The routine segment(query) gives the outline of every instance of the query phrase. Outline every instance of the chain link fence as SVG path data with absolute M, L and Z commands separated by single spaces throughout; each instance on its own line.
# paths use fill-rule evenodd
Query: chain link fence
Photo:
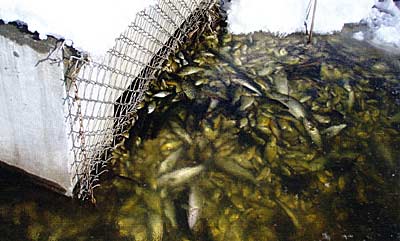
M 93 189 L 98 185 L 99 177 L 105 170 L 113 149 L 122 135 L 127 132 L 137 118 L 136 112 L 138 105 L 142 100 L 150 82 L 156 80 L 156 74 L 170 54 L 177 50 L 180 44 L 208 21 L 211 8 L 216 4 L 217 0 L 159 0 L 157 4 L 138 13 L 134 22 L 129 25 L 128 29 L 117 38 L 114 47 L 108 51 L 102 63 L 97 63 L 83 58 L 71 57 L 65 80 L 67 93 L 66 98 L 66 118 L 70 128 L 70 144 L 74 158 L 72 166 L 73 182 L 76 186 L 77 194 L 80 199 L 88 199 L 93 198 Z

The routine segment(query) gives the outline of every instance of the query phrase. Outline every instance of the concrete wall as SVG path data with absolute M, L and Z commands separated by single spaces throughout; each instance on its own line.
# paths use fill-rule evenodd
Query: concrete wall
M 72 176 L 70 169 L 72 163 L 71 148 L 68 144 L 68 128 L 65 120 L 64 105 L 63 99 L 66 94 L 63 82 L 64 78 L 64 63 L 55 64 L 50 61 L 40 61 L 46 58 L 55 45 L 54 39 L 43 41 L 33 40 L 31 34 L 21 32 L 16 27 L 9 25 L 0 25 L 0 160 L 10 166 L 16 167 L 42 179 L 60 189 L 67 195 L 72 195 L 73 184 L 71 180 Z M 62 59 L 61 51 L 53 56 Z

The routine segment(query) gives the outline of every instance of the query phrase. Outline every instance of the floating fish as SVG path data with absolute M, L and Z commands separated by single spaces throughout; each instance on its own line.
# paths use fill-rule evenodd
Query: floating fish
M 196 176 L 200 174 L 205 168 L 202 164 L 198 166 L 192 167 L 188 167 L 177 170 L 163 175 L 157 179 L 157 183 L 159 187 L 167 186 L 170 187 L 175 187 L 186 183 Z

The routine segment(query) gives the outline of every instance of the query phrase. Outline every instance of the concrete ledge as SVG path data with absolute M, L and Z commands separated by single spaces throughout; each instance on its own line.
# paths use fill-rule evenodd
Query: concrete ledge
M 0 145 L 0 159 L 5 164 L 25 171 L 47 185 L 51 186 L 71 197 L 73 188 L 71 167 L 73 160 L 68 140 L 69 131 L 66 121 L 64 101 L 66 93 L 64 81 L 64 67 L 62 51 L 54 52 L 52 57 L 61 60 L 57 63 L 48 59 L 49 53 L 57 47 L 57 39 L 50 37 L 46 40 L 37 40 L 34 33 L 27 32 L 24 27 L 11 24 L 1 24 L 0 29 Z

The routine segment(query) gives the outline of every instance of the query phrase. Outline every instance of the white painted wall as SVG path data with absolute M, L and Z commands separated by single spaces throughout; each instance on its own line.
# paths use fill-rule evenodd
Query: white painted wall
M 65 118 L 63 98 L 66 94 L 63 82 L 64 76 L 64 64 L 50 64 L 48 60 L 35 66 L 38 61 L 47 57 L 48 53 L 41 53 L 27 45 L 21 45 L 0 35 L 0 160 L 9 165 L 14 166 L 34 175 L 57 184 L 66 190 L 66 195 L 72 195 L 72 187 L 70 167 L 72 163 L 72 158 L 68 144 L 68 129 Z

